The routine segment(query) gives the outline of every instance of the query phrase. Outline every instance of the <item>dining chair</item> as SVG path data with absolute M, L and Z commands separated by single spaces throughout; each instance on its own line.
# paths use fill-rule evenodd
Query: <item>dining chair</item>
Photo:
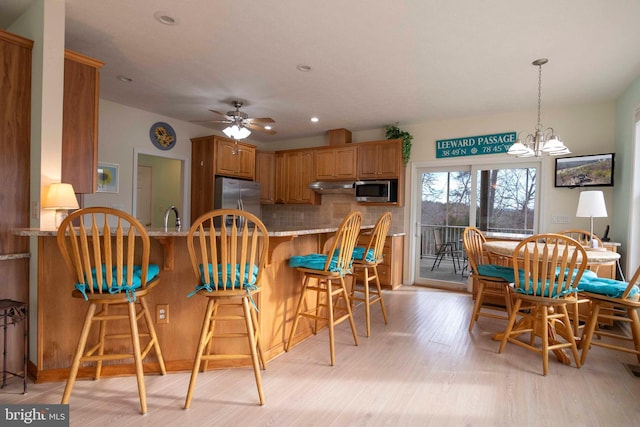
M 579 242 L 569 237 L 557 234 L 548 233 L 535 235 L 521 241 L 516 247 L 513 254 L 514 286 L 514 304 L 506 330 L 502 336 L 499 353 L 503 352 L 507 343 L 512 343 L 542 355 L 543 375 L 548 375 L 548 352 L 553 351 L 562 362 L 566 361 L 566 356 L 563 352 L 564 347 L 570 349 L 577 368 L 581 367 L 577 346 L 566 305 L 575 302 L 579 282 L 587 265 L 587 253 Z M 524 341 L 518 338 L 523 334 L 529 334 L 529 341 Z M 538 346 L 536 338 L 541 339 Z
M 318 330 L 318 325 L 320 321 L 327 324 L 329 332 L 329 341 L 331 366 L 335 365 L 335 326 L 345 320 L 349 321 L 355 345 L 358 345 L 357 334 L 344 277 L 352 272 L 352 260 L 355 243 L 361 227 L 362 217 L 360 212 L 354 211 L 344 219 L 335 234 L 327 254 L 313 254 L 305 256 L 295 256 L 290 259 L 289 265 L 296 268 L 304 277 L 302 288 L 289 338 L 285 347 L 285 352 L 290 350 L 300 318 L 305 317 L 313 320 L 312 330 L 315 335 Z M 308 301 L 315 301 L 309 306 Z
M 583 292 L 585 296 L 591 300 L 591 313 L 587 324 L 583 332 L 581 362 L 584 364 L 592 345 L 637 355 L 636 356 L 639 363 L 640 361 L 640 266 L 629 282 L 612 283 L 608 286 L 590 287 L 588 291 Z M 598 340 L 593 339 L 598 324 L 603 318 L 617 323 L 613 329 L 597 329 Z M 631 342 L 632 347 L 622 344 Z M 624 329 L 630 329 L 630 336 Z M 629 328 L 624 328 L 623 325 L 629 325 Z
M 386 212 L 378 218 L 374 227 L 369 236 L 367 246 L 358 246 L 354 249 L 353 262 L 353 282 L 350 295 L 350 300 L 353 310 L 353 305 L 355 301 L 364 302 L 366 329 L 366 336 L 369 337 L 371 333 L 371 306 L 376 303 L 379 303 L 385 324 L 388 323 L 387 313 L 383 298 L 377 266 L 383 261 L 383 252 L 386 238 L 391 222 L 392 216 L 391 212 Z M 374 281 L 375 289 L 370 289 L 370 282 Z
M 151 290 L 159 284 L 159 266 L 149 263 L 150 239 L 143 225 L 135 218 L 127 213 L 107 207 L 91 207 L 73 211 L 61 224 L 57 232 L 57 242 L 63 258 L 73 276 L 74 290 L 71 297 L 85 300 L 89 303 L 63 395 L 62 404 L 68 404 L 80 365 L 85 362 L 95 362 L 95 380 L 100 378 L 104 361 L 134 359 L 141 411 L 144 415 L 147 411 L 146 394 L 142 361 L 153 349 L 162 374 L 166 374 L 165 364 L 154 327 L 154 321 L 145 299 Z M 87 348 L 87 342 L 93 325 L 98 329 L 97 342 Z M 140 332 L 138 322 L 143 318 L 148 332 Z M 122 325 L 126 320 L 128 327 L 119 327 L 113 323 Z M 130 344 L 123 344 L 122 340 L 128 340 Z M 115 341 L 119 344 L 107 345 Z
M 579 292 L 576 303 L 568 306 L 574 330 L 574 336 L 581 337 L 583 328 L 587 321 L 591 311 L 590 304 L 590 299 Z M 590 245 L 591 241 L 595 242 L 594 247 L 604 251 L 604 246 L 602 241 L 597 235 L 589 233 L 591 231 L 576 229 L 568 229 L 556 233 L 571 237 L 578 241 L 587 250 L 591 249 Z M 600 266 L 611 266 L 615 269 L 618 261 L 613 261 L 608 263 L 587 264 L 587 269 L 592 271 L 597 274 Z
M 208 298 L 187 393 L 184 408 L 190 407 L 199 370 L 206 371 L 209 361 L 249 360 L 253 368 L 260 404 L 264 406 L 264 396 L 260 369 L 267 369 L 261 346 L 260 333 L 259 311 L 261 292 L 261 281 L 267 259 L 269 240 L 267 228 L 256 216 L 246 211 L 230 209 L 220 209 L 205 213 L 196 219 L 191 226 L 187 235 L 187 246 L 195 279 L 195 289 L 189 296 L 197 295 Z M 233 322 L 238 324 L 237 329 L 227 325 Z M 246 338 L 246 348 L 238 339 Z M 223 322 L 225 327 L 216 329 Z M 223 339 L 225 345 L 219 344 Z
M 486 239 L 482 231 L 473 226 L 469 226 L 464 229 L 462 236 L 464 249 L 467 255 L 469 265 L 472 279 L 476 285 L 477 292 L 474 306 L 469 325 L 470 332 L 480 316 L 504 320 L 508 320 L 512 310 L 512 302 L 510 288 L 510 281 L 497 275 L 491 275 L 490 270 L 501 269 L 508 273 L 512 272 L 511 268 L 504 266 L 497 266 L 491 263 L 488 256 L 483 249 L 483 245 Z M 485 297 L 499 298 L 504 301 L 504 308 L 494 304 L 485 304 Z M 499 314 L 495 311 L 503 312 Z

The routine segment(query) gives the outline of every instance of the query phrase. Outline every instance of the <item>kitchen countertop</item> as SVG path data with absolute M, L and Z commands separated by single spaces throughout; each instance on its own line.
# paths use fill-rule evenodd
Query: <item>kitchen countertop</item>
M 328 226 L 330 225 L 312 227 L 300 225 L 301 226 L 279 226 L 267 227 L 269 236 L 272 237 L 293 237 L 301 235 L 333 233 L 338 229 L 338 226 Z M 54 237 L 58 234 L 56 229 L 24 228 L 14 229 L 11 232 L 16 235 L 28 237 L 32 236 L 41 237 Z M 188 229 L 178 231 L 171 229 L 165 231 L 164 228 L 147 228 L 148 235 L 151 237 L 176 237 L 187 236 Z M 363 225 L 361 228 L 366 230 L 374 228 L 374 225 Z M 405 235 L 405 233 L 389 233 L 389 236 L 398 236 Z

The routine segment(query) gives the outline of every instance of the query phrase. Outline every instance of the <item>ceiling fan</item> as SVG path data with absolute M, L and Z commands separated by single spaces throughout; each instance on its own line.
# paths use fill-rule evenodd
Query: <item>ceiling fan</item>
M 239 129 L 245 128 L 254 131 L 258 131 L 272 135 L 277 133 L 273 130 L 271 130 L 269 124 L 276 122 L 271 118 L 250 118 L 247 113 L 240 111 L 243 103 L 239 101 L 232 101 L 235 108 L 235 111 L 230 111 L 225 114 L 214 110 L 208 110 L 211 112 L 221 117 L 220 119 L 216 119 L 196 121 L 191 121 L 195 123 L 223 123 L 231 125 L 227 129 L 235 125 Z

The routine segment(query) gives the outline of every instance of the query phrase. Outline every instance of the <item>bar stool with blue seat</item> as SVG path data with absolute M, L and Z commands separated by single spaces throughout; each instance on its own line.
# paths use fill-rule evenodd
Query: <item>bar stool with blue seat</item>
M 345 218 L 335 234 L 330 250 L 325 254 L 315 254 L 291 257 L 289 265 L 304 274 L 304 279 L 301 293 L 297 306 L 293 324 L 286 346 L 285 351 L 290 349 L 301 317 L 305 317 L 313 320 L 313 334 L 317 333 L 319 321 L 325 321 L 329 330 L 329 338 L 331 366 L 335 365 L 334 327 L 345 320 L 349 321 L 355 345 L 358 345 L 356 330 L 344 277 L 352 272 L 352 261 L 354 246 L 361 228 L 362 216 L 360 212 L 354 211 Z M 311 307 L 305 307 L 309 292 L 315 294 L 315 304 Z
M 206 312 L 203 320 L 184 407 L 188 409 L 191 403 L 199 370 L 206 371 L 209 361 L 249 360 L 253 368 L 260 404 L 265 404 L 260 370 L 266 368 L 260 340 L 260 326 L 258 312 L 260 304 L 262 274 L 266 264 L 269 247 L 269 238 L 267 228 L 256 216 L 246 211 L 229 209 L 219 209 L 204 214 L 193 222 L 187 236 L 187 246 L 196 280 L 195 290 L 189 296 L 197 295 L 207 298 Z M 226 327 L 218 327 L 224 322 Z
M 150 311 L 145 299 L 151 290 L 159 284 L 159 266 L 149 263 L 150 249 L 150 240 L 145 228 L 137 219 L 125 212 L 105 207 L 91 207 L 74 211 L 61 224 L 57 233 L 57 243 L 75 282 L 73 297 L 86 300 L 89 304 L 62 399 L 63 404 L 68 404 L 81 362 L 96 362 L 95 379 L 100 379 L 103 361 L 130 359 L 134 360 L 141 410 L 143 414 L 147 412 L 146 395 L 142 360 L 154 349 L 162 375 L 167 373 Z M 87 349 L 87 342 L 93 324 L 99 328 L 97 342 Z M 129 323 L 126 332 L 109 326 L 118 321 Z M 139 319 L 144 319 L 148 332 L 139 332 Z M 122 344 L 106 345 L 110 342 L 128 340 L 130 345 Z
M 350 298 L 352 305 L 356 301 L 364 303 L 365 308 L 366 336 L 370 336 L 371 328 L 370 323 L 371 311 L 370 306 L 379 302 L 385 324 L 388 324 L 387 314 L 382 293 L 377 266 L 383 261 L 383 251 L 386 238 L 390 225 L 392 217 L 391 212 L 386 212 L 379 217 L 370 235 L 367 246 L 358 246 L 354 249 L 353 264 L 353 281 Z M 375 283 L 375 289 L 370 289 L 370 282 Z

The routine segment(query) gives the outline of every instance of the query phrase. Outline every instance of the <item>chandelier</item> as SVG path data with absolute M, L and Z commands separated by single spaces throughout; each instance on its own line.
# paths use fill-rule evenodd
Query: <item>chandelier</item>
M 539 67 L 537 123 L 534 134 L 528 134 L 524 142 L 522 142 L 519 135 L 515 143 L 509 149 L 507 153 L 518 157 L 539 157 L 544 153 L 554 156 L 567 154 L 571 153 L 551 127 L 544 130 L 541 123 L 541 94 L 542 72 L 542 66 L 548 62 L 548 59 L 544 58 L 532 61 L 532 65 Z

